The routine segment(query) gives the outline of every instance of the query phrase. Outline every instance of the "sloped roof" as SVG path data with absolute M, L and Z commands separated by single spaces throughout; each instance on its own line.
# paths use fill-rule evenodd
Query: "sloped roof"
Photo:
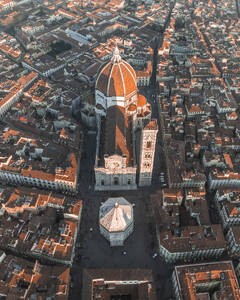
M 115 49 L 111 61 L 104 65 L 99 74 L 97 78 L 95 88 L 99 90 L 108 97 L 117 96 L 121 97 L 125 97 L 133 92 L 137 90 L 136 78 L 136 74 L 133 68 L 126 61 L 122 60 L 119 54 L 119 51 Z
M 100 208 L 99 219 L 100 225 L 102 225 L 107 231 L 112 232 L 117 232 L 124 231 L 133 221 L 133 215 L 132 208 L 131 204 L 127 202 L 124 198 L 120 197 L 121 198 L 109 198 Z
M 127 155 L 126 131 L 126 121 L 125 116 L 124 109 L 118 106 L 113 106 L 108 109 L 106 118 L 105 135 L 105 142 L 104 149 L 105 149 L 104 153 L 110 155 L 116 154 L 121 155 Z

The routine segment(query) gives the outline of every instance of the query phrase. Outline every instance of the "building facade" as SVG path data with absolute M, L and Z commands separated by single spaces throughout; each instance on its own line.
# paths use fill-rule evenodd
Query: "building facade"
M 156 139 L 158 130 L 157 121 L 151 118 L 151 107 L 144 96 L 138 94 L 136 74 L 133 68 L 121 58 L 118 48 L 116 46 L 111 60 L 103 66 L 96 80 L 95 93 L 95 106 L 97 129 L 97 139 L 95 169 L 95 190 L 132 190 L 137 188 L 137 184 L 141 186 L 151 185 Z M 137 183 L 137 176 L 139 179 Z
M 240 191 L 236 189 L 230 189 L 226 190 L 219 190 L 216 192 L 214 200 L 220 216 L 224 230 L 229 227 L 232 226 L 239 226 L 240 224 Z
M 123 299 L 157 300 L 157 297 L 155 283 L 152 275 L 152 271 L 148 269 L 131 269 L 83 269 L 83 280 L 82 299 L 87 300 L 95 300 L 102 299 L 106 300 Z
M 239 226 L 231 226 L 228 230 L 226 234 L 226 239 L 228 243 L 229 249 L 232 255 L 239 255 L 240 253 L 240 241 Z

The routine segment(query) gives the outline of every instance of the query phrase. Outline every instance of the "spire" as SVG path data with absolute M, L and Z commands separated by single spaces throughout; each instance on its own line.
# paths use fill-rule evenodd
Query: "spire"
M 120 52 L 117 46 L 118 45 L 116 45 L 113 51 L 112 61 L 115 62 L 120 62 L 121 60 Z

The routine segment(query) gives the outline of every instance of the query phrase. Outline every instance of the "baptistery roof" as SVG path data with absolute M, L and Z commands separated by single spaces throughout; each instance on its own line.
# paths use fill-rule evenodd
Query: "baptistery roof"
M 109 198 L 100 208 L 100 218 L 99 222 L 107 231 L 112 232 L 120 232 L 125 230 L 133 221 L 133 213 L 131 204 L 122 197 L 118 197 L 120 198 Z
M 118 48 L 116 47 L 113 52 L 112 59 L 108 63 L 104 65 L 99 74 L 96 81 L 96 89 L 102 92 L 105 96 L 110 97 L 125 97 L 130 94 L 137 90 L 136 74 L 133 68 L 125 61 L 121 59 L 120 53 Z

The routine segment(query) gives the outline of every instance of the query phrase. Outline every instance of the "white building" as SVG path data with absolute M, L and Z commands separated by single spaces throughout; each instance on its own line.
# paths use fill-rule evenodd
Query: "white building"
M 24 83 L 17 83 L 14 92 L 8 94 L 5 98 L 1 99 L 0 104 L 0 119 L 4 118 L 3 117 L 13 104 L 17 102 L 24 91 L 38 76 L 39 75 L 33 72 L 25 76 L 24 76 L 18 81 L 21 82 L 21 81 Z
M 158 128 L 156 119 L 151 119 L 151 107 L 144 96 L 138 94 L 136 74 L 134 70 L 126 61 L 122 60 L 118 49 L 116 46 L 111 60 L 103 66 L 96 80 L 95 94 L 96 106 L 95 106 L 97 129 L 98 129 L 97 140 L 95 168 L 95 175 L 96 181 L 95 186 L 95 190 L 132 190 L 137 188 L 136 174 L 139 174 L 139 186 L 151 185 L 156 139 Z
M 133 207 L 123 196 L 118 198 L 110 198 L 100 207 L 99 216 L 99 223 L 100 233 L 110 242 L 110 246 L 123 246 L 124 242 L 129 235 L 133 232 L 134 226 L 133 211 Z

